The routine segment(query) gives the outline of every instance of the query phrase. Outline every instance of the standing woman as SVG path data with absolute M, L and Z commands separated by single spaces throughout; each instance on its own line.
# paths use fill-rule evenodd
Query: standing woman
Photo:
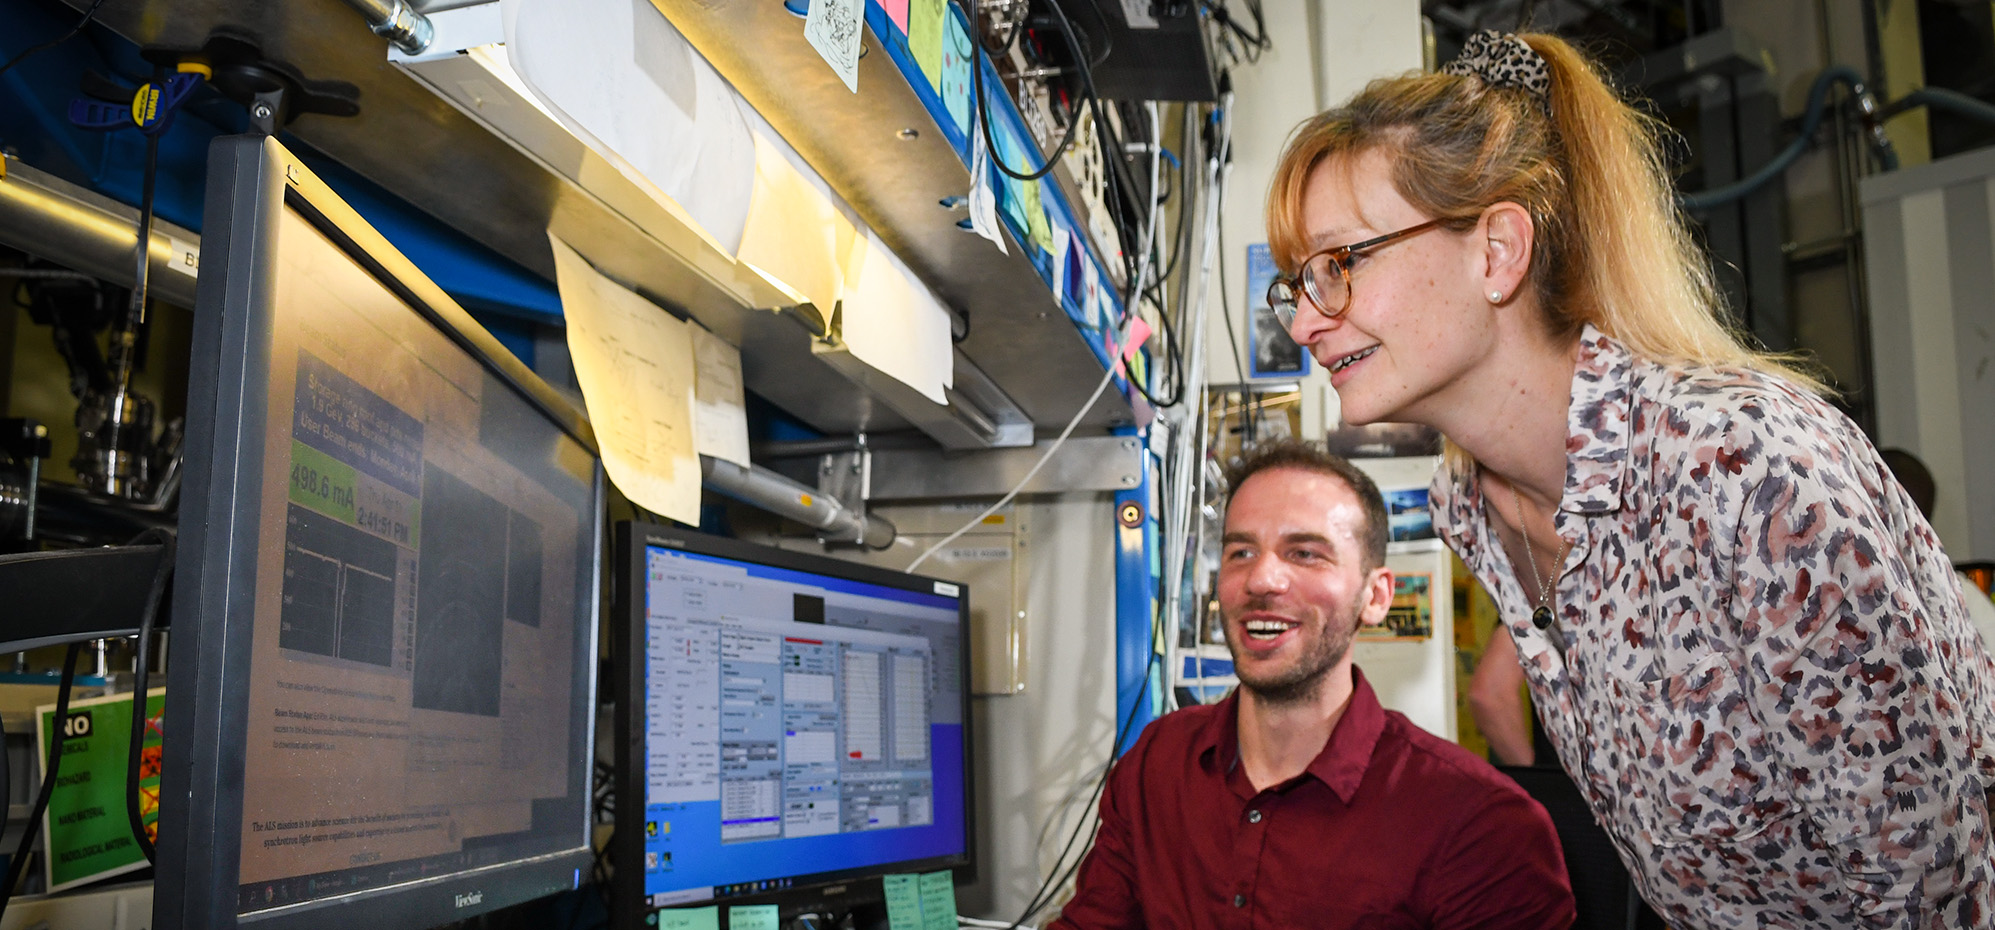
M 1651 120 L 1625 104 L 1577 51 L 1553 36 L 1482 33 L 1442 73 L 1383 80 L 1297 129 L 1283 154 L 1269 196 L 1269 242 L 1283 270 L 1269 296 L 1294 337 L 1330 372 L 1346 421 L 1430 424 L 1451 441 L 1431 494 L 1437 530 L 1497 599 L 1549 737 L 1651 903 L 1676 927 L 1995 927 L 1986 787 L 1995 776 L 1995 666 L 1977 641 L 1938 539 L 1858 429 L 1818 396 L 1819 385 L 1783 360 L 1748 348 L 1728 327 L 1705 260 L 1674 204 Z

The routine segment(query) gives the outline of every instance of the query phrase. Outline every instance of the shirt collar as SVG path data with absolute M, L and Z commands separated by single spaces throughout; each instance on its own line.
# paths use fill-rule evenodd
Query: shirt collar
M 1385 725 L 1385 712 L 1374 691 L 1359 668 L 1353 665 L 1353 692 L 1325 747 L 1305 769 L 1305 774 L 1314 777 L 1332 790 L 1346 804 L 1350 803 L 1362 780 Z M 1238 764 L 1238 689 L 1216 707 L 1216 712 L 1203 726 L 1195 743 L 1196 756 L 1211 772 L 1222 776 Z
M 1621 502 L 1621 483 L 1628 464 L 1631 432 L 1633 355 L 1622 344 L 1587 323 L 1582 332 L 1572 383 L 1568 420 L 1568 468 L 1561 509 L 1584 514 L 1599 514 L 1619 509 Z

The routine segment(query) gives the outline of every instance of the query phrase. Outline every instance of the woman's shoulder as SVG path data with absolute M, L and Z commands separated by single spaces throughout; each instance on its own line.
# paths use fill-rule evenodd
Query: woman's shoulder
M 1677 365 L 1640 362 L 1633 382 L 1635 433 L 1646 439 L 1650 456 L 1670 468 L 1689 468 L 1713 461 L 1724 465 L 1727 472 L 1740 477 L 1785 470 L 1796 464 L 1809 467 L 1850 460 L 1866 444 L 1855 424 L 1822 397 L 1776 373 L 1737 366 Z

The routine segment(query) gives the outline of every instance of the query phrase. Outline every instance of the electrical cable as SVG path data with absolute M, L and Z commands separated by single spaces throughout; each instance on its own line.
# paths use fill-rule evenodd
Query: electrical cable
M 168 581 L 173 573 L 176 548 L 175 534 L 165 529 L 148 529 L 127 545 L 138 545 L 149 539 L 156 540 L 161 547 L 160 562 L 155 572 L 140 619 L 135 647 L 133 692 L 125 789 L 126 810 L 135 841 L 149 864 L 156 864 L 155 844 L 143 823 L 140 781 L 141 759 L 145 735 L 150 723 L 146 708 L 148 697 L 149 654 L 158 613 Z
M 12 788 L 11 779 L 11 765 L 5 756 L 6 734 L 4 720 L 0 720 L 0 836 L 4 836 L 8 831 L 11 807 Z M 0 905 L 0 910 L 4 910 L 4 905 Z
M 1125 330 L 1122 340 L 1118 340 L 1117 352 L 1105 366 L 1105 371 L 1095 390 L 1076 412 L 1060 433 L 1020 481 L 997 502 L 919 555 L 904 571 L 912 573 L 937 551 L 982 523 L 983 519 L 996 512 L 1018 495 L 1030 482 L 1066 440 L 1109 385 L 1118 369 L 1115 360 L 1121 356 L 1121 342 L 1126 342 L 1129 333 Z
M 95 0 L 74 27 L 59 37 L 29 48 L 19 53 L 0 67 L 1 76 L 31 56 L 65 42 L 79 33 L 93 20 L 96 13 L 105 0 Z
M 1038 180 L 1051 172 L 1071 145 L 1079 125 L 1078 113 L 1069 119 L 1065 136 L 1053 152 L 1048 155 L 1043 166 L 1033 173 L 1021 173 L 1006 164 L 995 146 L 990 120 L 989 108 L 983 79 L 983 42 L 973 42 L 972 81 L 974 87 L 976 108 L 989 161 L 1008 177 L 1024 181 Z M 964 0 L 970 23 L 977 24 L 976 0 Z M 1049 4 L 1057 11 L 1059 6 L 1049 0 Z M 1073 41 L 1070 35 L 1067 39 L 1072 46 Z
M 1156 648 L 1156 623 L 1152 623 L 1152 646 L 1143 677 L 1143 682 L 1116 732 L 1111 748 L 1111 764 L 1104 768 L 1090 797 L 1087 807 L 1095 807 L 1113 770 L 1113 762 L 1134 721 L 1136 714 L 1149 690 L 1152 672 L 1157 666 L 1160 657 Z M 1084 859 L 1088 846 L 1082 846 L 1082 854 L 1066 872 L 1059 875 L 1059 882 L 1054 882 L 1055 875 L 1079 838 L 1081 825 L 1089 821 L 1085 819 L 1076 825 L 1055 863 L 1054 867 L 1017 920 L 1007 926 L 1006 930 L 1017 930 L 1052 901 L 1050 894 L 1063 886 Z M 1094 827 L 1089 836 L 1090 845 L 1099 826 L 1099 815 L 1091 819 Z
M 40 788 L 16 850 L 9 863 L 4 886 L 0 886 L 0 917 L 4 917 L 7 905 L 24 873 L 58 776 L 63 753 L 71 692 L 76 672 L 76 664 L 82 650 L 83 641 L 69 643 L 50 732 L 51 742 Z

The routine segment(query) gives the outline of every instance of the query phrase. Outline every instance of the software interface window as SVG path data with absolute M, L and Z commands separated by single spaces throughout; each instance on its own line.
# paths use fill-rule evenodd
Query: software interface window
M 960 837 L 960 823 L 936 832 L 937 791 L 961 792 L 958 611 L 954 599 L 838 580 L 652 547 L 646 558 L 647 892 L 658 905 L 713 897 L 714 876 L 740 876 L 755 863 L 771 878 L 908 858 L 952 834 Z M 937 768 L 937 731 L 952 762 Z M 862 842 L 869 833 L 896 833 L 882 842 Z

